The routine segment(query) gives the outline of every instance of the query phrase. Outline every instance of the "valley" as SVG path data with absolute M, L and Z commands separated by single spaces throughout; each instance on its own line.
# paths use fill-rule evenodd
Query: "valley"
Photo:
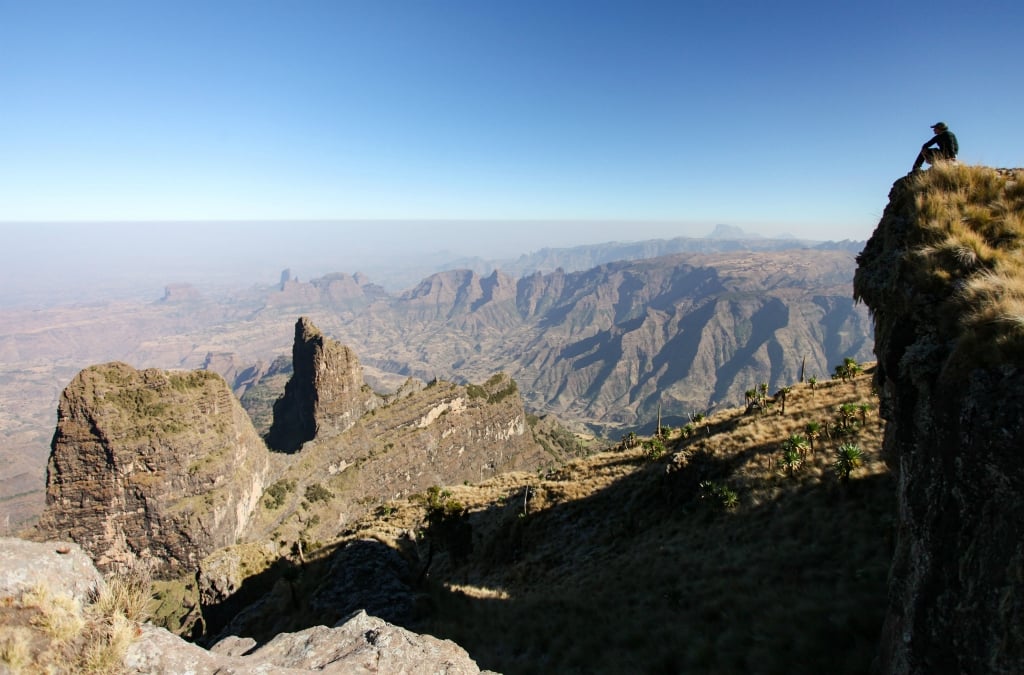
M 326 333 L 360 354 L 368 383 L 379 393 L 394 392 L 409 376 L 421 380 L 483 381 L 500 370 L 516 380 L 529 412 L 552 415 L 579 431 L 615 440 L 630 430 L 651 430 L 659 409 L 667 422 L 680 423 L 693 413 L 742 403 L 744 391 L 764 380 L 773 388 L 804 375 L 828 376 L 832 365 L 847 356 L 870 358 L 871 333 L 866 311 L 849 300 L 854 261 L 847 245 L 811 247 L 797 241 L 744 243 L 714 240 L 682 240 L 708 250 L 605 263 L 578 271 L 535 271 L 516 279 L 500 271 L 441 270 L 403 293 L 390 293 L 361 274 L 336 274 L 304 282 L 293 279 L 214 297 L 177 284 L 153 302 L 121 301 L 39 309 L 3 309 L 0 340 L 0 527 L 11 533 L 41 511 L 45 465 L 60 391 L 82 367 L 115 359 L 140 368 L 212 369 L 228 378 L 238 397 L 256 385 L 274 359 L 288 352 L 295 317 L 307 315 Z M 533 266 L 588 264 L 604 256 L 665 250 L 652 245 L 630 248 L 606 246 L 588 254 L 582 249 L 539 252 Z M 266 401 L 279 396 L 284 380 L 264 381 Z

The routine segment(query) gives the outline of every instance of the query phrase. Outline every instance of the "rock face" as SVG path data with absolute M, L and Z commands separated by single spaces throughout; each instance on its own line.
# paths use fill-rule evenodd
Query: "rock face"
M 859 259 L 854 291 L 871 309 L 876 323 L 877 383 L 887 424 L 885 446 L 887 460 L 898 474 L 898 534 L 890 581 L 890 602 L 877 663 L 880 673 L 1024 673 L 1024 423 L 1024 328 L 1019 307 L 1024 306 L 1024 227 L 1024 170 L 1003 171 L 958 165 L 942 166 L 896 182 L 880 223 Z
M 194 570 L 200 560 L 215 549 L 233 543 L 240 536 L 263 491 L 269 463 L 267 450 L 223 379 L 210 372 L 139 371 L 123 363 L 110 363 L 86 368 L 75 377 L 62 394 L 47 472 L 47 507 L 37 527 L 42 537 L 72 539 L 88 552 L 101 570 L 113 570 L 142 561 L 153 566 L 158 574 Z
M 274 420 L 267 437 L 267 443 L 273 449 L 285 452 L 296 452 L 305 442 L 326 434 L 343 432 L 352 426 L 361 415 L 378 406 L 379 399 L 366 384 L 356 355 L 347 347 L 327 338 L 307 318 L 301 317 L 296 324 L 293 351 L 293 374 L 285 389 L 284 395 L 274 404 Z

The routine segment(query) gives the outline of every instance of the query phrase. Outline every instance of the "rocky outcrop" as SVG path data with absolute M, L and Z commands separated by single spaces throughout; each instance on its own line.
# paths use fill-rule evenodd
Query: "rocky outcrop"
M 271 307 L 326 305 L 339 310 L 350 310 L 364 307 L 376 300 L 387 296 L 387 291 L 380 286 L 372 283 L 364 274 L 358 273 L 351 275 L 340 273 L 334 273 L 306 282 L 301 282 L 291 275 L 290 270 L 283 270 L 277 291 L 266 297 L 266 306 Z
M 82 370 L 65 389 L 61 397 L 47 474 L 47 506 L 37 527 L 41 537 L 68 538 L 83 546 L 101 570 L 119 569 L 141 561 L 154 567 L 159 575 L 194 570 L 200 560 L 215 549 L 237 541 L 265 488 L 269 453 L 223 379 L 210 372 L 139 371 L 123 363 L 107 363 Z
M 448 485 L 479 481 L 509 470 L 536 470 L 561 460 L 545 450 L 532 434 L 516 383 L 505 374 L 494 375 L 482 384 L 462 386 L 438 380 L 421 389 L 408 385 L 402 388 L 406 395 L 386 397 L 386 404 L 363 416 L 342 435 L 319 437 L 307 443 L 282 473 L 276 487 L 277 502 L 264 501 L 248 537 L 256 537 L 275 532 L 285 539 L 327 539 L 336 535 L 338 530 L 386 502 L 422 492 L 432 485 Z
M 53 541 L 41 542 L 31 542 L 16 538 L 0 538 L 0 597 L 13 597 L 42 585 L 54 594 L 65 594 L 83 603 L 97 593 L 104 585 L 103 579 L 89 558 L 79 545 L 72 542 Z
M 202 296 L 196 288 L 190 284 L 182 283 L 165 285 L 164 295 L 161 299 L 161 302 L 170 304 L 194 302 L 202 299 Z
M 299 632 L 279 634 L 267 643 L 259 646 L 252 638 L 227 638 L 208 650 L 185 642 L 163 629 L 148 625 L 140 626 L 141 634 L 129 647 L 125 659 L 126 673 L 164 673 L 170 675 L 240 675 L 257 672 L 270 675 L 306 672 L 331 673 L 341 675 L 356 673 L 406 673 L 410 675 L 475 675 L 482 672 L 464 649 L 450 641 L 413 633 L 359 611 L 335 627 L 315 626 Z
M 305 317 L 301 317 L 296 324 L 293 348 L 293 373 L 282 396 L 274 405 L 273 423 L 267 436 L 267 443 L 273 449 L 285 452 L 296 452 L 306 442 L 320 436 L 338 434 L 350 428 L 361 416 L 379 405 L 380 399 L 365 383 L 359 361 L 354 352 L 346 346 L 325 337 L 315 325 Z
M 321 672 L 326 673 L 388 673 L 474 675 L 481 672 L 466 651 L 453 642 L 411 632 L 359 611 L 348 614 L 333 627 L 318 625 L 299 632 L 279 634 L 260 646 L 253 639 L 228 636 L 208 651 L 149 623 L 138 625 L 120 664 L 106 663 L 103 672 L 160 673 L 175 675 Z M 24 592 L 43 592 L 47 597 L 69 596 L 77 607 L 90 603 L 104 586 L 103 579 L 83 551 L 74 543 L 49 541 L 37 543 L 0 538 L 0 599 L 7 608 Z M 39 628 L 39 616 L 31 616 L 28 625 L 19 625 L 20 616 L 16 612 L 3 615 L 0 639 L 8 647 L 20 640 L 32 640 L 34 649 L 53 636 Z M 8 673 L 6 655 L 0 662 L 0 669 Z
M 890 599 L 877 666 L 882 673 L 1024 673 L 1024 461 L 1024 323 L 1020 309 L 1024 304 L 1024 186 L 1024 170 L 1002 171 L 953 164 L 897 180 L 878 228 L 859 257 L 854 291 L 869 307 L 875 319 L 878 366 L 876 376 L 886 428 L 885 453 L 898 478 L 898 532 L 890 582 Z

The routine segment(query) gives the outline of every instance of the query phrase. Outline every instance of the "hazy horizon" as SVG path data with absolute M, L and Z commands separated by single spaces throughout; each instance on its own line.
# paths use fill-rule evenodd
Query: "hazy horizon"
M 375 221 L 308 221 L 95 223 L 0 223 L 5 245 L 0 264 L 0 303 L 12 305 L 20 295 L 26 304 L 58 302 L 63 295 L 69 302 L 89 301 L 100 296 L 157 298 L 166 284 L 186 283 L 213 288 L 239 288 L 277 283 L 281 270 L 288 269 L 302 281 L 335 272 L 367 274 L 371 280 L 399 291 L 374 273 L 401 267 L 425 269 L 462 258 L 507 261 L 547 248 L 565 248 L 614 242 L 626 243 L 682 237 L 699 238 L 711 235 L 718 223 L 677 223 L 490 221 Z M 773 236 L 744 228 L 752 236 Z M 775 232 L 776 237 L 793 233 Z

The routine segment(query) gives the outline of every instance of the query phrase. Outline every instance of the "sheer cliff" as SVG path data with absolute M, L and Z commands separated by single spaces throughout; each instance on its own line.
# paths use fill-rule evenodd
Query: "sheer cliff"
M 117 570 L 141 561 L 168 575 L 195 568 L 201 558 L 218 548 L 234 543 L 241 535 L 262 494 L 269 469 L 269 453 L 222 377 L 205 371 L 173 372 L 152 369 L 141 371 L 117 362 L 85 368 L 68 384 L 61 397 L 47 474 L 47 505 L 37 528 L 42 537 L 71 539 L 85 548 L 101 570 Z
M 273 406 L 273 421 L 266 441 L 272 449 L 287 452 L 294 452 L 300 449 L 302 444 L 317 437 L 342 432 L 349 428 L 365 413 L 379 405 L 379 399 L 365 383 L 358 359 L 351 349 L 325 337 L 311 321 L 303 317 L 296 322 L 292 361 L 293 375 L 287 383 L 283 395 Z
M 1024 169 L 1002 170 L 953 164 L 939 166 L 897 181 L 876 231 L 860 255 L 854 284 L 857 297 L 865 302 L 874 316 L 878 362 L 876 380 L 887 425 L 884 450 L 898 477 L 898 533 L 890 580 L 890 600 L 877 667 L 883 673 L 1024 673 L 1024 469 L 1021 449 L 1024 445 Z

